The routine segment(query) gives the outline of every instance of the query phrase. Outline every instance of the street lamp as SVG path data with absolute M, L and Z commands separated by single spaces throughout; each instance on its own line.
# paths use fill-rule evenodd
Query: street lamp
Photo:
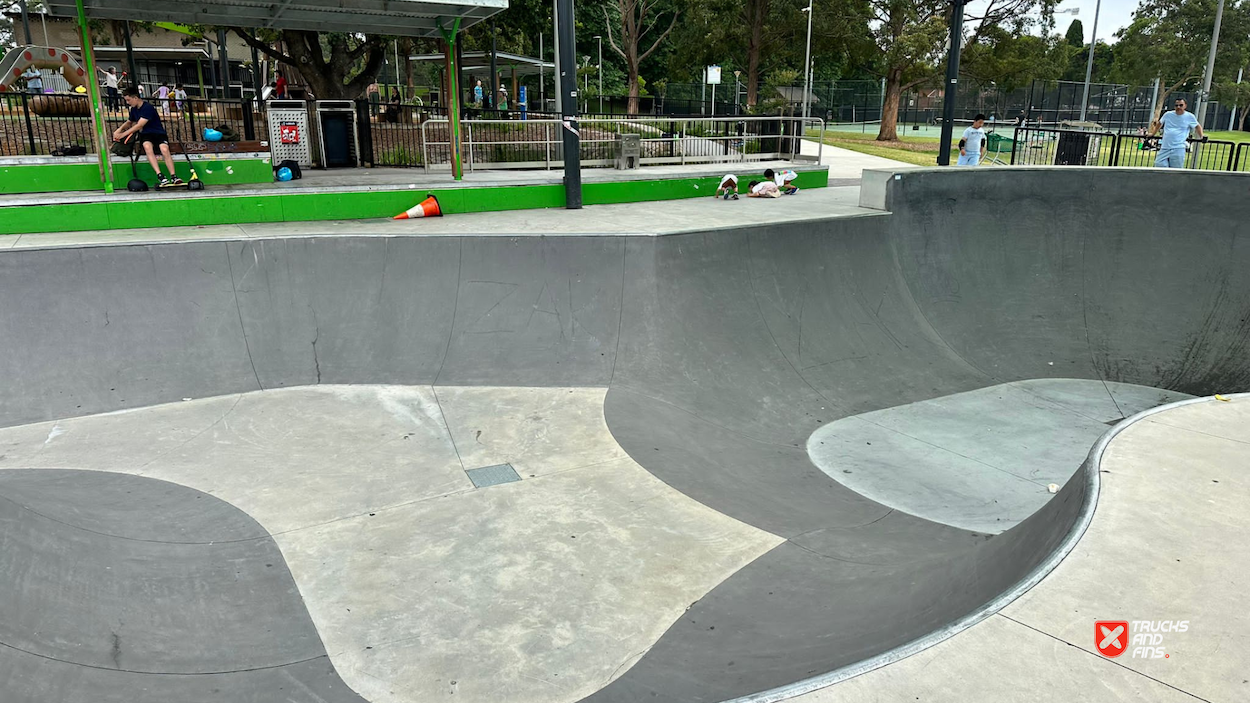
M 584 81 L 583 96 L 588 92 L 588 79 L 589 75 L 588 70 L 591 57 L 583 55 L 583 62 L 582 66 L 583 68 Z M 585 101 L 583 111 L 588 110 L 588 101 Z
M 1221 30 L 1222 18 L 1225 4 L 1224 0 L 1219 0 L 1207 63 L 1204 74 L 1202 91 L 1199 97 L 1199 105 L 1196 117 L 1200 127 L 1204 123 L 1207 109 L 1215 63 L 1219 36 Z M 1198 168 L 1202 144 L 1197 144 L 1193 152 L 1193 167 Z
M 1087 66 L 1087 70 L 1085 78 L 1080 115 L 1080 121 L 1083 122 L 1086 120 L 1094 55 L 1098 21 L 1100 13 L 1100 8 L 1101 0 L 1097 0 L 1094 20 L 1088 52 Z
M 597 42 L 598 48 L 598 62 L 597 66 L 598 82 L 599 104 L 599 111 L 601 115 L 604 112 L 603 103 L 603 87 L 602 64 L 602 38 L 600 34 L 593 37 Z
M 801 11 L 807 12 L 807 33 L 804 70 L 803 117 L 805 121 L 809 115 L 809 105 L 811 66 L 811 41 L 813 9 L 813 0 L 809 0 L 808 6 Z
M 741 85 L 740 80 L 741 70 L 734 70 L 735 82 L 735 113 L 741 115 L 740 102 Z

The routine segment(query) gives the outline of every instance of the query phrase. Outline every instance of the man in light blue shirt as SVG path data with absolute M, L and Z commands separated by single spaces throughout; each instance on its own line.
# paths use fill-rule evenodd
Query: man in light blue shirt
M 1205 139 L 1202 128 L 1195 116 L 1186 111 L 1186 100 L 1178 98 L 1175 102 L 1175 110 L 1164 114 L 1156 124 L 1152 126 L 1149 136 L 1153 137 L 1162 126 L 1163 134 L 1155 162 L 1155 167 L 1174 168 L 1184 168 L 1186 140 L 1189 138 L 1191 130 L 1196 130 L 1199 139 Z

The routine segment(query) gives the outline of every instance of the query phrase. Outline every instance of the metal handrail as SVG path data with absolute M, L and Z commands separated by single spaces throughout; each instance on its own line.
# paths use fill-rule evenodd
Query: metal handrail
M 578 121 L 583 130 L 582 144 L 600 145 L 614 143 L 616 133 L 638 133 L 643 144 L 672 144 L 671 156 L 644 157 L 643 162 L 672 159 L 681 164 L 697 161 L 720 162 L 743 162 L 764 160 L 770 157 L 796 159 L 802 156 L 802 140 L 809 128 L 819 130 L 816 160 L 822 159 L 826 122 L 818 117 L 734 116 L 695 118 L 675 118 L 659 116 L 615 116 L 611 117 L 587 117 Z M 552 168 L 553 150 L 562 145 L 561 131 L 562 121 L 557 119 L 473 119 L 461 121 L 466 167 L 471 171 L 482 162 L 477 153 L 483 147 L 514 145 L 541 148 L 543 167 Z M 428 125 L 451 125 L 447 118 L 433 117 L 420 124 L 422 161 L 426 169 L 430 168 L 430 153 L 433 147 L 451 146 L 449 141 L 430 140 Z M 485 133 L 492 127 L 540 128 L 541 133 L 522 139 L 502 138 Z M 750 144 L 779 139 L 780 150 L 750 153 Z M 748 125 L 777 124 L 777 133 L 761 133 Z M 594 138 L 588 135 L 603 131 L 614 136 Z M 590 163 L 603 163 L 609 159 L 591 159 Z M 727 130 L 725 125 L 734 125 L 737 129 Z M 502 167 L 509 162 L 491 163 Z M 515 162 L 528 165 L 534 161 Z

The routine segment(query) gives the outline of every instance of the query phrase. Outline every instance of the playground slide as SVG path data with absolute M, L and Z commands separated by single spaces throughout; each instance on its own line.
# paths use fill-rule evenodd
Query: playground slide
M 57 71 L 63 68 L 62 75 L 72 88 L 86 87 L 88 79 L 86 71 L 76 58 L 64 49 L 41 46 L 18 46 L 7 53 L 0 62 L 0 92 L 8 91 L 27 69 L 32 65 L 36 68 Z

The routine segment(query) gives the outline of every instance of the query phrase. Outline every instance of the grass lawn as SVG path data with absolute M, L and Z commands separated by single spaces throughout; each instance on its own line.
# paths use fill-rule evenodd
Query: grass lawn
M 1212 140 L 1229 141 L 1236 143 L 1246 142 L 1250 142 L 1250 132 L 1236 131 L 1221 131 L 1211 130 L 1204 133 Z
M 861 153 L 921 166 L 936 166 L 936 161 L 938 154 L 938 144 L 933 144 L 931 149 L 927 148 L 921 149 L 902 147 L 896 142 L 876 142 L 872 140 L 850 139 L 829 136 L 827 132 L 825 142 L 830 145 Z
M 876 142 L 876 131 L 867 133 L 835 131 L 831 130 L 824 133 L 824 142 L 830 145 L 866 154 L 921 166 L 935 166 L 940 144 L 940 137 L 918 137 L 906 136 L 895 142 Z M 811 129 L 807 134 L 810 138 L 819 139 L 819 133 Z

